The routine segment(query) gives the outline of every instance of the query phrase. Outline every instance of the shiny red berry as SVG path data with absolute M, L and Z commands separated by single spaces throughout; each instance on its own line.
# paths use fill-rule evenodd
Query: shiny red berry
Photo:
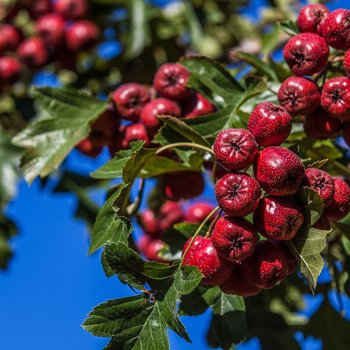
M 321 94 L 319 89 L 317 85 L 312 80 L 301 77 L 296 76 L 292 76 L 287 79 L 282 83 L 280 88 L 278 92 L 278 96 L 279 102 L 290 114 L 295 115 L 304 115 L 308 114 L 312 112 L 320 105 L 321 99 Z
M 156 215 L 154 211 L 150 209 L 146 209 L 141 213 L 140 218 L 140 223 L 143 229 L 147 235 L 154 237 L 159 237 L 160 233 L 161 233 L 160 228 L 160 220 Z
M 313 33 L 301 33 L 290 39 L 287 43 L 283 51 L 285 60 L 295 75 L 311 75 L 320 72 L 326 66 L 329 54 L 329 50 L 328 46 L 323 38 Z
M 255 138 L 259 145 L 266 147 L 274 145 L 279 145 L 287 139 L 292 129 L 292 118 L 288 111 L 284 107 L 276 105 L 270 102 L 263 102 L 256 106 L 250 115 L 248 122 L 248 129 Z
M 67 29 L 66 34 L 66 43 L 68 48 L 73 51 L 82 51 L 91 49 L 97 42 L 101 34 L 99 29 L 93 21 L 87 20 L 80 20 L 75 22 Z
M 191 205 L 188 209 L 185 216 L 185 221 L 191 223 L 202 223 L 210 213 L 214 210 L 214 206 L 208 203 L 204 202 L 199 202 Z
M 315 33 L 320 35 L 320 27 L 324 21 L 328 16 L 330 12 L 328 8 L 321 4 L 309 4 L 311 5 L 304 6 L 301 10 L 298 17 L 297 22 L 298 27 L 300 32 L 304 32 Z
M 41 38 L 37 37 L 33 37 L 25 40 L 19 46 L 17 51 L 18 55 L 29 67 L 38 68 L 43 66 L 47 63 L 49 59 L 49 55 L 46 47 L 44 42 Z
M 65 31 L 65 22 L 62 16 L 57 14 L 51 13 L 40 17 L 36 22 L 36 30 L 38 34 L 44 41 L 48 45 L 52 46 L 56 48 L 62 45 L 64 41 Z
M 20 77 L 22 69 L 22 66 L 18 59 L 14 57 L 10 56 L 3 56 L 1 57 L 0 58 L 0 84 L 1 86 L 5 86 L 13 83 L 17 81 Z
M 184 100 L 182 102 L 182 106 L 183 114 L 185 119 L 193 119 L 203 115 L 209 114 L 214 112 L 216 110 L 215 109 L 214 105 L 200 94 L 196 92 L 192 92 L 191 95 Z
M 86 0 L 56 0 L 54 4 L 54 10 L 58 13 L 60 14 L 67 19 L 71 19 L 73 20 L 80 19 L 86 16 L 88 9 L 88 1 Z
M 184 214 L 181 205 L 177 202 L 176 202 L 169 200 L 165 201 L 160 210 L 160 227 L 161 231 L 164 231 L 173 227 L 175 224 L 180 222 L 184 220 Z
M 249 214 L 255 210 L 259 202 L 261 195 L 261 189 L 259 184 L 255 179 L 244 173 L 230 173 L 223 176 L 215 185 L 215 194 L 219 207 L 228 215 L 234 217 L 243 217 Z
M 2 54 L 6 52 L 14 51 L 17 47 L 20 41 L 21 40 L 20 35 L 16 28 L 12 25 L 8 24 L 1 24 L 0 27 L 0 54 Z
M 296 154 L 289 150 L 278 146 L 271 146 L 261 151 L 256 158 L 254 165 L 254 171 L 255 177 L 261 186 L 268 194 L 280 197 L 281 196 L 289 196 L 298 192 L 300 188 L 305 172 L 303 164 L 299 157 Z

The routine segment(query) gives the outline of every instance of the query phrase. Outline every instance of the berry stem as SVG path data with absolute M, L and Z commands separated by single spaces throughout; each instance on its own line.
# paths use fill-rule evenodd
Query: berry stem
M 138 210 L 141 204 L 143 196 L 144 190 L 145 180 L 141 178 L 139 183 L 138 192 L 137 196 L 132 204 L 129 206 L 127 211 L 131 218 Z
M 181 143 L 175 143 L 164 146 L 157 150 L 156 155 L 160 154 L 161 153 L 166 150 L 179 147 L 189 147 L 196 148 L 203 151 L 207 152 L 214 156 L 214 153 L 212 149 L 210 148 L 199 144 L 193 143 L 187 142 L 189 143 L 183 142 L 179 142 Z
M 221 215 L 222 214 L 222 210 L 220 210 L 220 211 L 217 215 L 216 217 L 211 223 L 208 229 L 207 233 L 205 237 L 207 238 L 211 236 L 212 230 L 214 227 L 217 221 Z
M 199 234 L 205 225 L 215 213 L 219 208 L 219 206 L 218 206 L 214 209 L 213 209 L 203 221 L 198 228 L 194 234 L 190 242 L 183 255 L 181 259 L 181 263 L 182 263 L 186 255 L 189 250 L 195 239 Z

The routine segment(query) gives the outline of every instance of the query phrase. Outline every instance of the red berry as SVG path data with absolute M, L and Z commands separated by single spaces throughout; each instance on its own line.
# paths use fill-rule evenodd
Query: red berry
M 253 225 L 243 218 L 235 218 L 227 216 L 220 217 L 216 223 L 211 237 L 213 244 L 219 255 L 227 260 L 232 261 L 239 262 L 247 258 L 253 254 L 258 238 L 257 232 Z
M 298 192 L 305 173 L 303 164 L 298 156 L 290 150 L 276 146 L 271 146 L 261 151 L 256 158 L 254 165 L 254 171 L 255 177 L 262 187 L 268 194 L 280 197 L 281 196 L 289 196 Z
M 103 148 L 102 146 L 96 146 L 91 138 L 88 137 L 80 142 L 76 147 L 78 150 L 87 156 L 92 158 L 96 158 L 101 152 Z
M 332 117 L 338 118 L 342 120 L 350 120 L 350 79 L 344 76 L 340 77 L 332 78 L 326 81 L 323 87 L 321 97 L 321 104 L 325 111 L 329 113 Z
M 336 49 L 345 49 L 350 47 L 350 11 L 345 9 L 337 9 L 329 14 L 323 22 L 320 27 L 321 34 L 325 40 L 327 44 Z
M 284 253 L 287 259 L 288 263 L 288 275 L 290 275 L 297 271 L 298 264 L 298 260 L 292 253 L 290 249 L 286 244 L 286 242 L 282 241 L 273 241 L 273 243 L 279 247 Z
M 260 201 L 258 207 L 254 213 L 254 224 L 260 234 L 267 238 L 277 240 L 289 240 L 294 238 L 304 221 L 304 216 L 302 211 L 299 206 L 292 201 L 286 198 L 280 198 L 271 196 L 267 196 Z
M 334 138 L 340 134 L 342 128 L 342 124 L 341 120 L 332 117 L 327 114 L 322 108 L 318 108 L 317 110 L 310 114 L 305 117 L 304 122 L 304 130 L 306 134 L 309 138 L 315 139 L 319 139 Z
M 320 230 L 324 230 L 329 231 L 331 228 L 330 222 L 327 217 L 323 214 L 321 216 L 312 227 Z
M 334 195 L 333 200 L 329 206 L 325 208 L 324 213 L 325 217 L 332 221 L 336 221 L 340 220 L 346 216 L 349 212 L 350 208 L 350 189 L 348 185 L 345 181 L 338 177 L 334 177 L 335 192 Z
M 311 75 L 320 72 L 325 66 L 327 62 L 329 54 L 329 49 L 324 39 L 316 34 L 310 33 L 301 33 L 290 39 L 287 43 L 283 51 L 285 60 L 295 75 Z
M 153 237 L 159 237 L 160 233 L 161 233 L 160 228 L 160 222 L 159 218 L 155 215 L 154 211 L 150 209 L 145 209 L 147 210 L 143 211 L 140 217 L 140 223 L 146 234 Z
M 42 39 L 38 37 L 33 37 L 27 39 L 22 42 L 18 48 L 17 52 L 20 58 L 30 67 L 38 68 L 44 66 L 48 62 L 49 56 L 45 45 Z
M 180 222 L 184 220 L 184 216 L 181 205 L 177 202 L 167 200 L 164 204 L 163 204 L 160 210 L 160 227 L 161 231 L 164 231 L 174 226 L 175 224 Z
M 253 135 L 248 130 L 242 129 L 236 129 L 232 128 L 223 131 L 218 134 L 215 140 L 213 148 L 216 160 L 225 168 L 230 171 L 243 170 L 250 166 L 253 162 L 258 152 L 258 145 Z
M 204 181 L 201 173 L 189 171 L 184 172 L 178 172 L 164 175 L 164 193 L 167 198 L 174 201 L 177 201 L 181 199 L 187 199 L 192 198 L 198 196 L 203 192 L 204 188 Z
M 248 122 L 248 129 L 255 138 L 258 144 L 265 147 L 275 145 L 279 145 L 288 138 L 292 128 L 292 117 L 284 107 L 276 105 L 270 102 L 263 102 L 256 106 L 250 115 Z
M 54 10 L 60 14 L 67 19 L 71 19 L 74 20 L 82 18 L 86 16 L 88 9 L 88 4 L 87 0 L 56 0 L 54 4 Z
M 0 85 L 2 86 L 11 84 L 17 81 L 20 77 L 22 69 L 22 66 L 18 59 L 14 57 L 10 56 L 4 56 L 0 57 Z
M 282 84 L 278 92 L 278 98 L 281 105 L 286 108 L 287 111 L 293 115 L 305 115 L 310 113 L 314 111 L 319 105 L 321 101 L 321 94 L 319 89 L 317 85 L 312 80 L 301 77 L 296 76 L 292 76 L 285 80 Z
M 20 35 L 17 30 L 13 25 L 7 24 L 1 24 L 0 27 L 0 54 L 3 54 L 4 52 L 13 51 L 16 49 L 20 41 Z
M 347 76 L 350 77 L 350 50 L 349 50 L 345 53 L 343 63 L 344 70 Z
M 195 92 L 192 92 L 190 96 L 184 100 L 182 104 L 182 108 L 185 120 L 186 119 L 193 119 L 203 115 L 209 114 L 215 111 L 215 106 L 200 94 Z
M 33 1 L 31 0 L 27 0 L 28 4 L 25 6 L 27 7 L 31 17 L 35 19 L 47 14 L 51 11 L 51 4 L 50 0 L 37 0 Z
M 229 277 L 224 283 L 220 285 L 220 289 L 226 294 L 233 294 L 245 297 L 257 295 L 262 289 L 250 283 L 245 277 L 242 271 L 240 264 L 234 264 L 233 269 Z
M 254 254 L 242 262 L 241 266 L 243 274 L 248 281 L 258 287 L 264 289 L 270 289 L 278 283 L 287 277 L 289 270 L 289 261 L 284 251 L 276 244 L 267 240 L 266 241 L 262 241 L 257 244 Z
M 326 172 L 316 168 L 307 168 L 305 171 L 305 175 L 303 183 L 305 187 L 306 186 L 310 188 L 314 191 L 318 193 L 323 202 L 325 207 L 329 206 L 333 198 L 335 192 L 334 181 L 332 176 Z
M 143 235 L 140 239 L 138 243 L 138 248 L 143 255 L 149 260 L 151 260 L 159 262 L 165 262 L 165 260 L 159 256 L 160 251 L 164 248 L 165 244 L 162 240 L 158 239 L 154 239 L 146 235 Z
M 214 210 L 214 206 L 208 203 L 204 202 L 197 202 L 199 203 L 192 204 L 187 211 L 186 215 L 185 216 L 185 221 L 191 223 L 202 223 L 210 213 Z
M 204 285 L 214 286 L 219 285 L 226 281 L 230 274 L 232 269 L 232 263 L 224 259 L 220 258 L 212 243 L 212 239 L 199 236 L 197 236 L 188 250 L 183 260 L 183 265 L 194 266 L 198 268 L 204 277 L 201 283 Z M 183 253 L 184 255 L 192 239 L 190 237 L 183 248 Z
M 183 66 L 177 63 L 166 63 L 161 66 L 157 71 L 154 77 L 153 85 L 160 96 L 174 100 L 181 100 L 185 98 L 189 95 L 190 91 L 186 85 L 188 81 L 190 74 Z
M 118 144 L 118 150 L 121 149 L 127 149 L 129 148 L 131 143 L 135 141 L 140 141 L 138 140 L 144 141 L 146 146 L 150 146 L 150 140 L 145 127 L 142 123 L 139 123 L 130 125 L 122 127 L 121 127 L 119 131 Z
M 91 49 L 97 42 L 100 36 L 100 31 L 98 27 L 97 27 L 95 23 L 89 20 L 80 20 L 75 22 L 67 29 L 66 34 L 66 43 L 68 48 L 73 51 L 82 51 Z
M 139 120 L 141 112 L 143 108 L 151 99 L 151 94 L 149 89 L 139 84 L 135 83 L 128 83 L 122 85 L 114 91 L 112 95 L 112 99 L 119 114 L 121 118 L 135 122 Z
M 141 120 L 149 132 L 153 133 L 157 132 L 161 125 L 161 123 L 157 116 L 164 115 L 169 115 L 177 117 L 181 117 L 181 110 L 179 106 L 176 102 L 163 98 L 156 98 L 150 102 L 145 105 L 142 111 L 140 116 Z
M 234 217 L 243 217 L 249 214 L 255 210 L 259 202 L 261 195 L 261 189 L 259 184 L 255 179 L 244 173 L 230 173 L 223 176 L 215 185 L 215 194 L 220 208 L 228 215 Z
M 328 16 L 330 12 L 327 7 L 321 4 L 309 4 L 311 5 L 304 6 L 301 10 L 298 17 L 297 22 L 298 27 L 300 32 L 304 32 L 315 33 L 320 35 L 320 26 Z
M 65 21 L 60 15 L 51 13 L 52 14 L 47 14 L 39 18 L 36 23 L 36 29 L 38 34 L 44 41 L 48 45 L 52 46 L 56 48 L 63 44 L 65 32 Z

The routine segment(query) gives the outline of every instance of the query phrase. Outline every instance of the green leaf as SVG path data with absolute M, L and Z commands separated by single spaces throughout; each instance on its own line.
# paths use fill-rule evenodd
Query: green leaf
M 318 193 L 307 187 L 303 187 L 298 194 L 298 203 L 302 208 L 304 215 L 304 225 L 313 226 L 311 225 L 315 224 L 322 214 L 324 209 L 324 204 Z
M 26 128 L 14 137 L 13 143 L 18 146 L 27 149 L 21 159 L 21 164 L 26 180 L 30 183 L 38 176 L 45 177 L 58 167 L 74 146 L 77 144 L 89 134 L 90 126 L 107 108 L 107 103 L 99 100 L 77 90 L 65 88 L 38 88 L 33 90 L 33 94 L 38 104 L 44 111 L 48 117 L 38 119 L 29 124 Z
M 213 316 L 209 331 L 208 332 L 207 339 L 211 347 L 220 347 L 225 350 L 232 349 L 233 344 L 240 343 L 245 338 L 247 330 L 244 299 L 242 297 L 234 295 L 228 295 L 221 292 L 221 295 L 212 307 Z
M 299 34 L 299 30 L 296 23 L 292 21 L 288 20 L 289 21 L 279 22 L 278 25 L 279 29 L 285 33 L 290 34 L 288 35 L 294 36 L 298 34 Z

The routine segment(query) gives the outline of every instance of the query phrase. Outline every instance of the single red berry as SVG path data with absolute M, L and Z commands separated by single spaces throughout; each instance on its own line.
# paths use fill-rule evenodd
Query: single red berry
M 208 203 L 204 202 L 199 202 L 193 204 L 189 207 L 185 216 L 185 221 L 191 223 L 202 223 L 210 213 L 214 210 L 214 206 Z
M 92 139 L 88 137 L 81 141 L 76 147 L 78 150 L 87 156 L 92 158 L 96 158 L 101 152 L 103 148 L 102 146 L 96 146 Z
M 329 54 L 329 50 L 328 46 L 323 38 L 313 33 L 301 33 L 290 39 L 284 48 L 284 57 L 287 63 L 295 75 L 311 75 L 320 72 L 326 66 Z
M 181 205 L 177 202 L 166 200 L 168 201 L 165 201 L 160 210 L 160 227 L 161 231 L 164 231 L 173 227 L 175 224 L 180 222 L 184 220 L 184 214 Z
M 312 139 L 322 139 L 333 138 L 337 137 L 340 133 L 342 128 L 342 124 L 341 120 L 332 117 L 321 108 L 318 108 L 317 110 L 310 114 L 305 117 L 303 125 L 304 126 L 304 130 L 307 136 Z
M 254 171 L 255 177 L 262 187 L 268 194 L 280 197 L 293 195 L 299 191 L 305 172 L 303 164 L 299 157 L 296 154 L 289 150 L 278 146 L 271 146 L 261 151 L 256 158 L 254 165 Z
M 157 217 L 154 211 L 150 209 L 146 209 L 141 213 L 140 218 L 140 223 L 145 233 L 150 236 L 155 237 L 159 237 L 160 233 L 161 233 L 160 226 L 160 221 L 159 217 Z
M 160 96 L 170 99 L 175 100 L 181 100 L 185 98 L 190 94 L 190 90 L 186 87 L 190 74 L 186 69 L 186 68 L 181 65 L 177 63 L 166 63 L 161 66 L 157 71 L 154 77 L 153 85 Z
M 242 271 L 240 264 L 233 264 L 233 268 L 231 274 L 225 282 L 220 285 L 220 289 L 226 294 L 233 294 L 245 297 L 257 295 L 262 289 L 250 283 L 245 277 Z
M 287 277 L 289 270 L 289 261 L 284 251 L 276 244 L 268 240 L 258 242 L 254 254 L 242 262 L 241 266 L 243 274 L 248 281 L 258 287 L 264 289 L 270 289 L 278 283 L 285 279 Z
M 284 107 L 276 105 L 270 102 L 263 102 L 256 106 L 250 115 L 248 122 L 248 129 L 255 138 L 258 144 L 265 147 L 275 145 L 279 145 L 287 139 L 292 129 L 292 118 L 288 111 Z
M 216 160 L 225 168 L 230 171 L 244 170 L 252 164 L 253 164 L 255 158 L 258 153 L 258 145 L 254 137 L 250 131 L 243 129 L 236 129 L 232 128 L 223 131 L 218 134 L 215 140 L 213 148 Z
M 295 115 L 304 115 L 309 114 L 315 110 L 320 104 L 321 100 L 321 94 L 317 84 L 312 81 L 312 80 L 301 77 L 296 76 L 292 76 L 287 79 L 282 83 L 280 88 L 278 92 L 278 96 L 279 102 L 290 114 Z
M 183 248 L 183 255 L 186 254 L 183 259 L 183 265 L 194 266 L 198 268 L 204 277 L 201 283 L 204 285 L 214 286 L 219 285 L 226 281 L 230 274 L 232 269 L 232 263 L 220 257 L 214 247 L 210 238 L 206 238 L 201 236 L 197 236 L 186 253 L 186 251 L 192 239 L 190 237 Z
M 166 174 L 164 177 L 164 193 L 167 198 L 174 201 L 177 201 L 181 199 L 187 199 L 192 198 L 198 196 L 203 192 L 204 188 L 204 180 L 201 173 L 189 171 L 184 172 L 178 172 Z
M 73 20 L 80 19 L 86 16 L 87 15 L 88 7 L 88 1 L 86 0 L 56 0 L 54 4 L 54 10 L 58 13 L 60 14 L 67 19 L 71 19 Z
M 349 147 L 350 147 L 350 121 L 348 122 L 343 122 L 342 133 L 342 137 L 343 135 L 344 140 Z
M 121 118 L 135 122 L 139 120 L 141 112 L 143 108 L 151 99 L 151 93 L 149 88 L 145 87 L 140 84 L 134 83 L 128 83 L 122 85 L 114 91 L 111 97 L 115 105 L 115 107 L 121 117 Z
M 82 51 L 91 49 L 97 42 L 101 34 L 99 29 L 93 21 L 87 20 L 80 20 L 75 22 L 67 29 L 66 34 L 66 43 L 68 48 L 73 51 Z
M 309 4 L 311 5 L 304 6 L 301 10 L 298 17 L 297 22 L 298 27 L 300 32 L 304 32 L 315 33 L 321 35 L 320 32 L 321 32 L 320 27 L 325 20 L 328 16 L 330 12 L 328 8 L 321 4 Z
M 141 253 L 149 260 L 151 260 L 159 262 L 165 262 L 165 258 L 160 257 L 160 252 L 165 246 L 165 242 L 159 239 L 155 239 L 149 236 L 145 235 L 143 235 L 140 239 L 138 243 L 138 248 Z
M 145 127 L 142 123 L 135 123 L 137 124 L 133 124 L 126 126 L 124 126 L 119 129 L 119 135 L 117 141 L 118 146 L 117 147 L 118 150 L 123 149 L 127 149 L 129 148 L 131 143 L 135 141 L 139 141 L 140 140 L 145 142 L 145 146 L 149 146 L 150 144 L 150 140 Z
M 336 49 L 345 49 L 350 47 L 350 11 L 345 9 L 337 9 L 329 14 L 320 26 L 321 35 L 325 40 L 328 45 Z
M 322 214 L 320 217 L 312 227 L 320 230 L 324 230 L 329 231 L 331 229 L 331 225 L 329 220 L 328 219 L 325 215 L 326 214 Z
M 215 185 L 215 194 L 219 207 L 228 215 L 234 217 L 243 217 L 253 212 L 258 205 L 261 195 L 261 189 L 259 184 L 255 179 L 244 173 L 228 173 L 221 178 Z
M 21 40 L 20 35 L 16 28 L 12 25 L 8 24 L 1 24 L 0 27 L 0 54 L 2 54 L 5 52 L 14 51 L 17 47 Z
M 326 172 L 316 168 L 307 168 L 305 171 L 305 175 L 303 185 L 309 187 L 314 191 L 318 193 L 323 202 L 325 207 L 329 206 L 332 201 L 335 192 L 334 181 L 332 176 Z
M 17 81 L 20 77 L 22 69 L 22 66 L 18 59 L 14 57 L 10 56 L 4 56 L 0 57 L 0 85 L 2 86 L 11 84 Z
M 304 216 L 302 211 L 299 206 L 292 201 L 286 198 L 281 198 L 270 196 L 268 196 L 260 200 L 259 205 L 254 213 L 254 224 L 259 233 L 260 233 L 267 238 L 277 240 L 289 240 L 294 238 L 302 225 L 304 221 Z
M 44 41 L 47 45 L 52 46 L 56 48 L 62 45 L 64 41 L 65 29 L 65 22 L 63 18 L 57 14 L 51 13 L 40 17 L 36 22 L 36 29 L 38 34 Z
M 182 102 L 182 108 L 185 120 L 186 119 L 193 119 L 203 115 L 209 114 L 214 112 L 215 110 L 215 106 L 200 94 L 196 92 L 192 92 L 191 95 L 184 100 Z
M 211 238 L 214 246 L 220 256 L 227 260 L 235 262 L 239 262 L 247 258 L 253 254 L 256 245 L 258 241 L 258 236 L 256 230 L 253 225 L 243 218 L 235 218 L 227 216 L 223 216 L 218 219 L 213 230 Z
M 325 208 L 324 213 L 325 217 L 332 221 L 336 221 L 340 220 L 346 216 L 349 212 L 350 208 L 350 189 L 348 184 L 342 179 L 338 177 L 334 177 L 335 192 L 334 195 L 333 200 L 329 206 Z
M 170 115 L 176 117 L 181 117 L 181 110 L 179 106 L 176 102 L 163 98 L 156 98 L 150 102 L 145 105 L 142 111 L 140 116 L 141 120 L 147 129 L 151 133 L 156 133 L 160 127 L 161 123 L 157 116 L 166 115 Z
M 338 118 L 342 120 L 350 120 L 350 78 L 343 76 L 341 77 L 332 78 L 326 81 L 323 87 L 321 97 L 321 104 L 325 111 L 329 113 L 332 117 Z
M 29 13 L 32 18 L 36 19 L 51 12 L 52 8 L 50 0 L 37 0 L 33 1 L 31 0 L 27 0 L 27 3 L 26 8 L 28 9 Z
M 49 55 L 45 44 L 41 38 L 37 37 L 33 37 L 27 39 L 23 41 L 18 48 L 17 52 L 19 56 L 29 67 L 38 68 L 43 66 L 47 63 L 49 59 Z

